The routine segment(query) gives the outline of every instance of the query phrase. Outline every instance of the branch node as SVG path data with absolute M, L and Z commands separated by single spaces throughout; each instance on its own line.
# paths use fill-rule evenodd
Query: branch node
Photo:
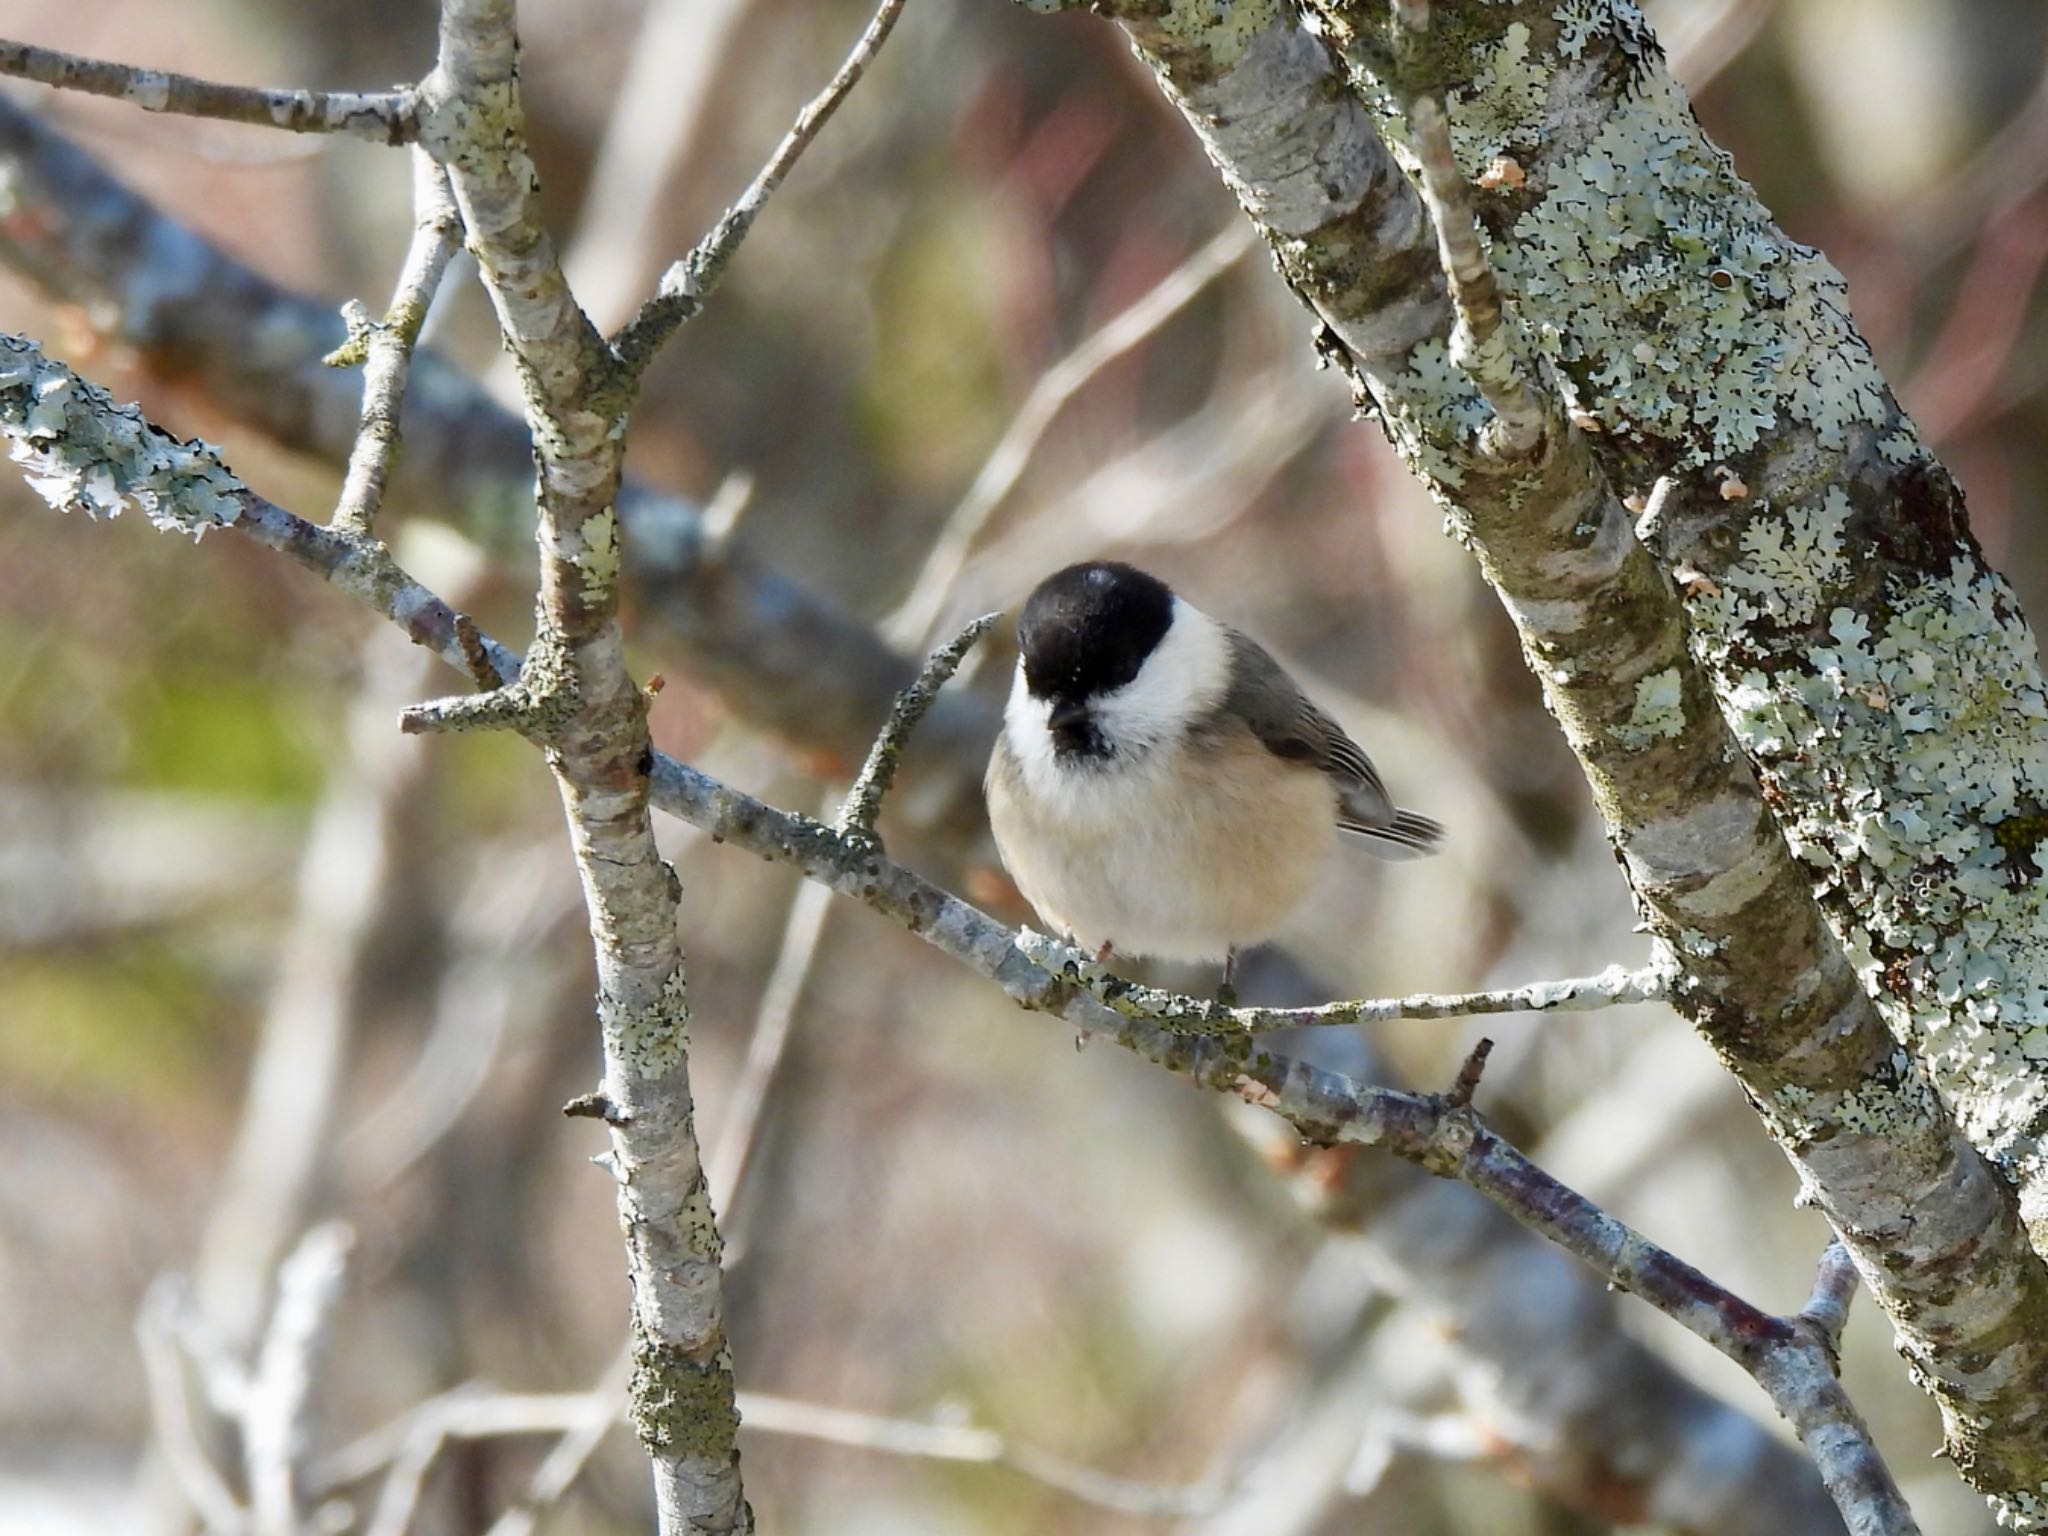
M 339 369 L 359 366 L 367 359 L 371 335 L 378 326 L 360 300 L 352 298 L 343 302 L 340 310 L 347 332 L 346 340 L 321 358 L 323 366 Z
M 1461 1109 L 1469 1107 L 1481 1080 L 1487 1062 L 1494 1047 L 1494 1041 L 1488 1037 L 1480 1037 L 1460 1068 L 1444 1100 L 1449 1107 Z
M 632 1124 L 632 1117 L 619 1107 L 601 1089 L 575 1096 L 562 1106 L 561 1112 L 565 1117 L 597 1119 L 612 1127 L 623 1127 Z
M 506 728 L 541 743 L 551 742 L 575 707 L 578 692 L 576 676 L 566 646 L 553 624 L 544 621 L 515 679 L 474 694 L 445 697 L 412 706 L 400 713 L 399 724 L 405 735 Z M 471 673 L 480 682 L 498 675 L 483 649 L 482 637 L 466 616 L 456 616 L 456 635 Z
M 1545 439 L 1548 422 L 1546 407 L 1527 377 L 1510 327 L 1504 326 L 1499 291 L 1482 247 L 1470 184 L 1456 161 L 1445 112 L 1433 95 L 1418 94 L 1408 107 L 1409 126 L 1420 169 L 1420 191 L 1436 231 L 1439 254 L 1457 319 L 1449 347 L 1450 359 L 1466 373 L 1495 416 L 1479 445 L 1491 457 L 1512 460 L 1533 457 Z M 1426 0 L 1422 7 L 1426 27 Z
M 1822 1345 L 1834 1374 L 1840 1375 L 1840 1340 L 1859 1278 L 1858 1273 L 1844 1245 L 1837 1239 L 1830 1241 L 1819 1261 L 1812 1292 L 1807 1302 L 1790 1321 Z

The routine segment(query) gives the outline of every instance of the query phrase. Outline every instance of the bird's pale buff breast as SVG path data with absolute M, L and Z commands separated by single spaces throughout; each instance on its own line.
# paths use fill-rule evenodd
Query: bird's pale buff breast
M 1178 742 L 1160 746 L 1140 759 L 1059 766 L 1056 784 L 1032 785 L 1006 739 L 991 759 L 987 789 L 992 828 L 1009 871 L 1042 920 L 1091 951 L 1108 942 L 1120 953 L 1208 961 L 1269 937 L 1308 894 L 1335 839 L 1335 795 L 1328 779 L 1310 765 L 1277 759 L 1239 723 L 1213 725 L 1201 751 L 1189 752 Z M 1161 784 L 1170 775 L 1176 793 L 1162 793 Z

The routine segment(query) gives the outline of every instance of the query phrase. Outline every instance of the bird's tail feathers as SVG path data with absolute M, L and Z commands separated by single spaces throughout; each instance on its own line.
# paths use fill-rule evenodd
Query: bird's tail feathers
M 1377 827 L 1340 819 L 1339 829 L 1359 839 L 1367 852 L 1386 860 L 1403 861 L 1429 856 L 1439 851 L 1445 838 L 1444 826 L 1433 819 L 1408 810 L 1397 810 L 1391 822 Z

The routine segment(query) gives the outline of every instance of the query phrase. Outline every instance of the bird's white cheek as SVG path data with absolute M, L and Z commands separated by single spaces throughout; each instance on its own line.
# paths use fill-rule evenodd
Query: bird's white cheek
M 1040 798 L 1055 799 L 1066 776 L 1055 755 L 1050 726 L 1051 702 L 1035 698 L 1028 690 L 1020 666 L 1004 714 L 1004 732 L 1026 787 Z
M 1170 628 L 1131 682 L 1092 701 L 1098 727 L 1111 742 L 1147 749 L 1178 739 L 1192 720 L 1221 698 L 1229 686 L 1230 653 L 1227 633 L 1200 611 L 1176 597 Z

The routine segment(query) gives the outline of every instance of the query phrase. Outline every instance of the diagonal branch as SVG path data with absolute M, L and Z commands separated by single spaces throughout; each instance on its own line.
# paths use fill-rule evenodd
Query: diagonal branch
M 421 150 L 413 150 L 415 229 L 389 309 L 381 321 L 375 321 L 354 301 L 345 311 L 350 330 L 349 341 L 324 360 L 335 367 L 362 362 L 364 371 L 361 423 L 348 459 L 344 483 L 332 521 L 341 532 L 367 537 L 379 511 L 400 444 L 400 418 L 412 370 L 413 350 L 444 273 L 462 239 L 462 226 L 445 171 Z
M 916 680 L 896 698 L 860 772 L 845 799 L 837 820 L 841 834 L 880 843 L 874 831 L 883 800 L 892 786 L 908 740 L 970 650 L 993 628 L 1002 615 L 993 612 L 969 622 L 956 637 L 931 653 Z
M 1658 230 L 1663 175 L 1683 173 L 1701 197 L 1734 198 L 1725 156 L 1695 142 L 1698 125 L 1654 66 L 1655 45 L 1632 5 L 1569 7 L 1585 26 L 1565 27 L 1537 0 L 1458 6 L 1458 26 L 1390 36 L 1386 6 L 1361 0 L 1318 0 L 1312 27 L 1285 4 L 1251 4 L 1229 30 L 1194 29 L 1168 0 L 1108 2 L 1278 255 L 1284 276 L 1326 321 L 1357 387 L 1501 596 L 1614 839 L 1643 919 L 1679 963 L 1674 999 L 1734 1073 L 1843 1240 L 1945 1417 L 1952 1452 L 1976 1485 L 2019 1511 L 2048 1506 L 2048 1414 L 2013 1404 L 2048 1372 L 2048 1268 L 2030 1246 L 2015 1190 L 1959 1126 L 1916 1058 L 1881 1018 L 1773 817 L 1728 716 L 1748 731 L 1774 721 L 1781 750 L 1800 758 L 1792 715 L 1749 716 L 1730 709 L 1688 647 L 1687 614 L 1607 475 L 1639 476 L 1640 453 L 1611 430 L 1593 442 L 1577 418 L 1597 424 L 1611 397 L 1653 398 L 1671 418 L 1738 399 L 1720 371 L 1680 375 L 1676 390 L 1659 382 L 1690 342 L 1666 334 L 1677 312 L 1711 334 L 1731 315 L 1760 336 L 1738 365 L 1768 372 L 1789 419 L 1818 421 L 1866 402 L 1857 383 L 1867 360 L 1830 308 L 1799 339 L 1769 330 L 1789 311 L 1753 300 L 1721 259 L 1740 250 L 1759 285 L 1791 265 L 1821 267 L 1759 219 L 1725 231 L 1728 247 L 1668 253 L 1692 310 L 1582 279 L 1622 244 L 1597 183 L 1617 167 L 1590 149 L 1572 169 L 1574 196 L 1536 227 L 1570 248 L 1544 266 L 1540 248 L 1519 250 L 1518 303 L 1540 289 L 1544 346 L 1607 298 L 1631 303 L 1629 341 L 1587 347 L 1572 395 L 1526 392 L 1545 411 L 1540 438 L 1518 452 L 1482 385 L 1452 357 L 1461 321 L 1426 204 L 1387 145 L 1415 137 L 1400 106 L 1459 62 L 1471 93 L 1495 92 L 1451 129 L 1459 155 L 1482 163 L 1532 142 L 1581 147 L 1585 134 L 1538 121 L 1549 97 L 1510 66 L 1538 27 L 1556 69 L 1616 93 L 1631 146 L 1628 241 L 1681 243 L 1698 232 Z M 1562 56 L 1605 26 L 1600 63 Z M 1788 480 L 1813 469 L 1810 440 L 1784 467 Z M 1946 530 L 1953 517 L 1935 496 L 1929 524 Z M 1779 539 L 1780 564 L 1799 566 L 1798 547 Z M 1504 314 L 1497 340 L 1524 322 Z M 1806 539 L 1825 569 L 1824 539 Z
M 612 339 L 612 349 L 631 377 L 638 377 L 674 332 L 698 314 L 764 207 L 790 170 L 863 75 L 891 31 L 907 0 L 883 0 L 830 83 L 799 112 L 796 122 L 743 193 L 692 251 L 669 267 L 660 280 L 657 292 Z
M 1812 1333 L 1753 1308 L 1544 1172 L 1463 1107 L 1447 1099 L 1369 1087 L 1264 1046 L 1249 1034 L 1187 1033 L 1124 1014 L 1032 957 L 1015 933 L 962 900 L 882 857 L 871 841 L 773 808 L 661 754 L 650 754 L 651 802 L 722 840 L 778 862 L 865 904 L 977 972 L 1023 1008 L 1053 1015 L 1087 1035 L 1113 1042 L 1172 1072 L 1277 1113 L 1309 1141 L 1382 1147 L 1441 1176 L 1458 1178 L 1605 1276 L 1611 1284 L 1640 1296 L 1751 1372 L 1801 1436 L 1855 1536 L 1910 1536 L 1918 1530 Z M 37 419 L 28 377 L 78 381 L 23 342 L 7 341 L 6 353 L 32 355 L 41 375 L 18 363 L 15 383 L 0 373 L 0 433 L 33 444 L 32 474 L 70 468 L 80 444 Z M 645 1317 L 636 1287 L 635 1416 L 660 1472 L 673 1443 L 648 1435 L 647 1385 L 671 1394 L 688 1386 Z M 615 1157 L 637 1151 L 627 1133 L 642 1130 L 637 1103 L 615 1096 L 641 1086 L 614 1063 L 608 1070 L 603 1105 L 614 1125 Z M 665 1047 L 662 1015 L 638 1018 L 622 1038 L 616 1015 L 606 1021 L 608 1057 L 623 1042 L 630 1068 Z M 194 480 L 201 514 L 248 493 L 218 466 L 215 478 Z M 704 1399 L 663 1397 L 657 1424 L 675 1434 L 686 1426 L 672 1415 L 702 1409 Z M 710 1223 L 691 1139 L 690 1197 Z M 742 1502 L 725 1528 L 746 1529 L 751 1520 Z M 185 527 L 176 507 L 159 510 L 165 526 Z M 496 655 L 479 636 L 475 655 Z M 690 1443 L 702 1468 L 701 1442 Z M 679 1052 L 666 1065 L 680 1072 Z
M 331 304 L 281 287 L 141 199 L 43 121 L 0 96 L 0 169 L 21 216 L 0 222 L 0 259 L 158 377 L 188 381 L 228 414 L 290 447 L 340 467 L 354 448 L 359 421 L 360 383 L 321 362 L 346 336 Z M 720 543 L 689 501 L 628 479 L 617 503 L 636 618 L 649 644 L 718 694 L 737 716 L 795 746 L 826 774 L 851 776 L 872 740 L 874 722 L 915 673 L 917 660 L 886 645 L 869 624 L 761 561 L 739 542 Z M 531 534 L 532 443 L 524 422 L 429 348 L 419 351 L 406 406 L 406 442 L 391 485 L 421 514 L 460 505 L 496 550 Z M 920 735 L 928 805 L 945 825 L 980 832 L 979 777 L 993 725 L 986 703 L 957 691 L 942 700 Z
M 0 38 L 0 73 L 46 85 L 119 99 L 148 111 L 217 119 L 307 133 L 339 133 L 396 146 L 412 141 L 417 131 L 417 97 L 412 89 L 365 93 L 247 87 L 209 81 L 187 75 L 95 59 Z
M 1148 292 L 1096 330 L 1037 378 L 1023 403 L 983 463 L 969 489 L 945 519 L 902 603 L 882 626 L 892 643 L 919 645 L 943 615 L 943 607 L 989 521 L 1021 479 L 1037 447 L 1065 405 L 1099 372 L 1153 335 L 1255 247 L 1250 227 L 1234 219 Z

